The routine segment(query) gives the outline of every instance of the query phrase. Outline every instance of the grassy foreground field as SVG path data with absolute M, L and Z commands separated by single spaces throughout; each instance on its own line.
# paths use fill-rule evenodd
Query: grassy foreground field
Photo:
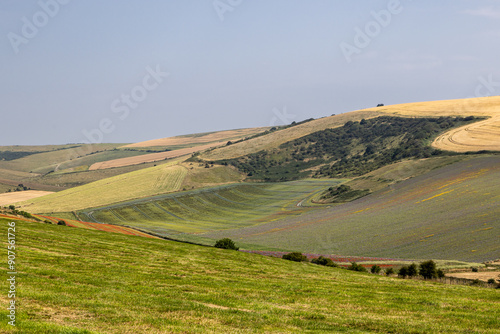
M 122 334 L 199 333 L 447 333 L 500 333 L 500 300 L 498 290 L 459 286 L 450 286 L 422 281 L 404 280 L 319 266 L 307 263 L 297 263 L 269 257 L 152 239 L 43 224 L 17 222 L 17 321 L 15 330 L 6 323 L 7 293 L 0 297 L 0 333 L 46 334 L 70 333 L 75 334 L 110 333 Z M 8 221 L 0 219 L 1 232 L 6 237 Z M 7 291 L 7 280 L 0 280 L 0 289 Z

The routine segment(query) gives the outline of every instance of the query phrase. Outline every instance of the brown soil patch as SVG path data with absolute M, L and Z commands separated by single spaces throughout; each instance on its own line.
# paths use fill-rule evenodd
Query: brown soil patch
M 8 205 L 27 200 L 30 200 L 39 197 L 47 195 L 52 193 L 53 192 L 41 191 L 30 190 L 26 191 L 16 192 L 0 194 L 0 206 L 4 206 Z

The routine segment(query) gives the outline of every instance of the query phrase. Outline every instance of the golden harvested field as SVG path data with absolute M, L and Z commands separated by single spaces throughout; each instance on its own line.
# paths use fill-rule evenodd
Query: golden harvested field
M 273 132 L 264 136 L 259 137 L 224 147 L 202 154 L 200 157 L 205 160 L 216 160 L 236 158 L 241 156 L 276 147 L 286 142 L 302 137 L 311 133 L 329 128 L 333 128 L 342 126 L 349 121 L 358 121 L 362 119 L 373 118 L 382 115 L 377 110 L 369 111 L 356 111 L 318 119 L 295 126 L 285 129 Z
M 472 279 L 477 279 L 486 282 L 490 279 L 494 279 L 496 280 L 500 279 L 500 271 L 486 271 L 482 272 L 466 272 L 450 273 L 446 274 L 447 277 L 451 277 L 469 279 L 474 280 Z
M 260 127 L 258 128 L 252 128 L 233 130 L 206 133 L 204 134 L 187 135 L 163 138 L 161 139 L 152 140 L 136 143 L 123 146 L 123 148 L 136 148 L 143 147 L 168 146 L 198 144 L 217 142 L 226 142 L 230 140 L 238 139 L 250 136 L 267 130 L 267 127 Z
M 395 105 L 375 108 L 365 109 L 367 111 L 378 111 L 389 114 L 405 116 L 428 116 L 432 117 L 449 116 L 460 116 L 465 117 L 470 116 L 489 117 L 488 119 L 456 129 L 447 132 L 439 136 L 432 144 L 433 147 L 444 150 L 460 152 L 472 152 L 486 150 L 500 151 L 500 96 L 494 96 L 490 97 L 424 102 Z
M 217 146 L 226 144 L 226 142 L 217 142 L 203 145 L 194 147 L 181 149 L 170 151 L 157 153 L 153 153 L 139 156 L 124 158 L 112 160 L 96 163 L 90 166 L 89 170 L 95 170 L 111 168 L 128 166 L 135 165 L 143 163 L 159 161 L 167 159 L 170 159 L 187 155 L 210 148 Z
M 50 194 L 53 192 L 41 191 L 29 190 L 27 191 L 16 192 L 0 194 L 0 206 L 5 206 L 10 205 L 17 202 L 29 200 Z
M 170 163 L 108 178 L 39 198 L 18 203 L 19 206 L 24 210 L 35 213 L 66 212 L 115 203 L 121 201 L 151 196 L 176 191 L 180 189 L 182 183 L 188 172 L 187 168 L 179 165 L 179 161 L 174 161 Z

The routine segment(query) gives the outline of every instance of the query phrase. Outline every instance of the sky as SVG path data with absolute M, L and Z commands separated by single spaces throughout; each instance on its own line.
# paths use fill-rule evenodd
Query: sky
M 386 104 L 500 95 L 500 3 L 495 0 L 240 0 L 36 0 L 1 0 L 0 5 L 0 145 L 37 145 L 79 143 L 128 143 L 185 134 L 251 127 L 279 125 Z

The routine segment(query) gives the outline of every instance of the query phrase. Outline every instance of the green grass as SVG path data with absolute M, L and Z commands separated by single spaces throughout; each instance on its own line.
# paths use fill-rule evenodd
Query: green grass
M 392 185 L 353 202 L 340 205 L 332 205 L 327 209 L 310 211 L 298 217 L 288 217 L 282 220 L 247 228 L 220 232 L 204 233 L 204 237 L 215 239 L 226 237 L 263 247 L 270 246 L 286 250 L 291 249 L 308 253 L 331 254 L 342 254 L 390 258 L 421 259 L 429 258 L 480 262 L 498 258 L 500 250 L 499 236 L 500 222 L 500 188 L 497 183 L 500 176 L 500 156 L 476 156 L 459 162 L 435 169 L 425 174 Z M 403 176 L 412 173 L 403 168 L 401 172 Z
M 498 290 L 462 286 L 448 286 L 438 283 L 390 278 L 304 263 L 299 263 L 245 253 L 144 238 L 44 224 L 17 222 L 18 293 L 17 326 L 15 331 L 5 323 L 7 296 L 0 298 L 0 332 L 31 334 L 86 333 L 154 334 L 165 333 L 432 333 L 500 333 L 500 307 Z M 6 234 L 7 220 L 0 220 L 2 235 Z M 6 279 L 0 281 L 0 289 L 7 291 Z
M 337 184 L 342 181 L 336 180 L 302 180 L 283 183 L 254 183 L 236 184 L 165 195 L 80 211 L 79 215 L 85 220 L 136 227 L 166 236 L 175 236 L 180 238 L 201 241 L 194 236 L 191 238 L 186 235 L 179 236 L 179 233 L 197 234 L 217 230 L 223 230 L 239 228 L 279 220 L 287 216 L 296 216 L 311 209 L 297 206 L 299 202 L 308 198 L 330 186 Z M 203 174 L 197 174 L 202 181 L 209 176 L 203 173 L 213 169 L 202 169 Z

